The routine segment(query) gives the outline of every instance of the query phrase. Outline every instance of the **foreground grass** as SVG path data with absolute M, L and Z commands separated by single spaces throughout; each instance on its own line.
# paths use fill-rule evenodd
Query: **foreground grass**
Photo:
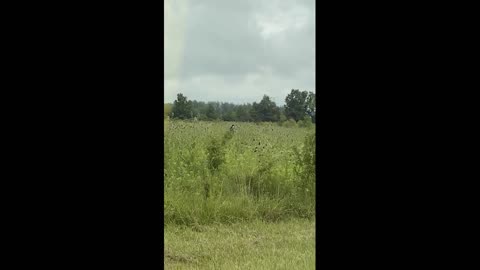
M 305 128 L 289 128 L 267 123 L 258 124 L 250 123 L 215 122 L 165 121 L 164 152 L 164 221 L 169 224 L 184 225 L 247 222 L 258 219 L 269 221 L 287 220 L 291 218 L 312 218 L 315 214 L 315 130 Z M 232 133 L 229 129 L 234 123 L 239 129 Z
M 164 257 L 165 261 L 165 269 L 315 269 L 315 225 L 313 220 L 294 219 L 294 220 L 272 223 L 257 221 L 248 223 L 220 224 L 205 226 L 198 225 L 193 227 L 174 225 L 165 225 L 164 239 L 165 243 Z

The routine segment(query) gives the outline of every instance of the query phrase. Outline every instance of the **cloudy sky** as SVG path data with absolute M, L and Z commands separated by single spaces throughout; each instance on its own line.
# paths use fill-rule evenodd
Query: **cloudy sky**
M 292 88 L 315 92 L 315 21 L 314 0 L 165 0 L 165 54 L 164 70 L 165 102 L 174 102 L 177 93 L 184 93 L 190 100 L 241 103 L 260 101 L 263 95 L 267 94 L 279 105 L 283 105 L 286 96 Z

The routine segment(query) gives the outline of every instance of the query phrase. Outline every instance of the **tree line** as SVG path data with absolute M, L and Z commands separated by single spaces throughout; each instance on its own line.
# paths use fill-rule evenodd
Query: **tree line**
M 260 102 L 256 102 L 238 105 L 226 102 L 205 102 L 193 100 L 188 100 L 188 98 L 181 93 L 177 94 L 177 98 L 173 104 L 164 104 L 164 118 L 169 117 L 173 119 L 194 119 L 206 121 L 212 121 L 217 120 L 243 122 L 284 122 L 288 120 L 297 122 L 300 121 L 306 121 L 315 123 L 316 105 L 316 98 L 314 92 L 301 91 L 297 89 L 292 89 L 285 99 L 285 105 L 280 107 L 273 102 L 269 96 L 264 95 Z

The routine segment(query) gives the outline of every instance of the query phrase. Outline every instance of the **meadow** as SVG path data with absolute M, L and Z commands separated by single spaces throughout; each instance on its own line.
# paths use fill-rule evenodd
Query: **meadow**
M 314 264 L 315 174 L 315 131 L 313 127 L 281 126 L 274 123 L 252 123 L 177 121 L 165 120 L 164 153 L 164 211 L 165 233 L 165 265 L 167 269 L 197 269 L 201 264 L 208 266 L 208 261 L 234 269 L 243 262 L 251 265 L 251 269 L 264 269 L 275 261 L 274 257 L 282 253 L 286 261 L 293 262 L 297 259 L 302 261 L 301 265 L 311 268 Z M 241 235 L 248 230 L 257 232 L 261 240 L 260 250 L 250 249 L 229 259 L 220 254 L 229 247 L 222 247 L 222 243 L 216 235 L 222 232 L 231 232 L 229 245 L 251 245 Z M 289 248 L 284 245 L 282 249 L 273 249 L 281 253 L 274 253 L 271 248 L 282 241 L 277 232 L 291 232 L 293 245 Z M 186 250 L 177 247 L 197 245 L 199 240 L 204 242 L 204 252 L 194 252 L 189 255 L 181 254 Z M 252 260 L 247 253 L 266 254 L 258 261 Z M 237 126 L 235 131 L 229 130 L 232 125 Z M 208 247 L 219 252 L 207 252 Z M 308 254 L 305 258 L 298 254 Z M 206 269 L 223 269 L 223 267 Z
M 165 230 L 165 269 L 302 269 L 315 269 L 315 227 L 313 221 L 302 219 L 294 219 L 289 221 L 269 222 L 256 221 L 244 223 L 235 223 L 230 225 L 222 224 L 194 227 L 172 226 L 166 225 Z

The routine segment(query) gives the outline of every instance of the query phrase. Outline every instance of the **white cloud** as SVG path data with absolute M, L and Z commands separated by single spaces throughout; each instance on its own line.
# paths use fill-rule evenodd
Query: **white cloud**
M 190 99 L 206 101 L 218 101 L 239 103 L 259 101 L 264 94 L 269 95 L 278 104 L 283 104 L 285 97 L 292 88 L 310 91 L 314 91 L 314 54 L 314 0 L 290 1 L 247 0 L 237 1 L 213 0 L 192 1 L 179 0 L 166 0 L 165 45 L 165 102 L 172 102 L 180 91 Z
M 183 55 L 185 44 L 185 27 L 188 5 L 187 0 L 165 0 L 165 14 L 164 33 L 165 33 L 164 56 L 165 60 L 164 65 L 165 78 L 175 78 L 180 76 L 180 67 Z

